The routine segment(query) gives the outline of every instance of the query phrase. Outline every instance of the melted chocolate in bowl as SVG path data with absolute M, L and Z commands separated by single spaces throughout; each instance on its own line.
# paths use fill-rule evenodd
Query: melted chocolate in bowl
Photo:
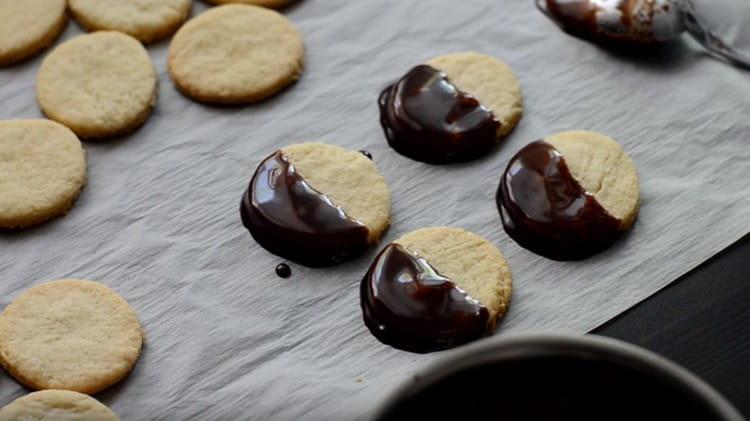
M 668 420 L 695 421 L 715 421 L 731 419 L 722 416 L 697 393 L 675 379 L 635 361 L 622 360 L 613 355 L 599 355 L 585 350 L 567 349 L 553 350 L 518 348 L 514 353 L 506 352 L 497 356 L 497 360 L 478 365 L 431 380 L 428 384 L 417 384 L 403 397 L 386 409 L 378 419 L 385 421 L 428 419 L 432 420 L 497 419 L 511 421 L 561 420 L 662 421 Z
M 369 230 L 365 225 L 347 216 L 343 210 L 332 203 L 329 198 L 309 185 L 282 153 L 278 151 L 267 158 L 257 169 L 243 197 L 240 209 L 243 223 L 257 242 L 270 252 L 303 265 L 314 267 L 330 266 L 361 254 L 368 248 Z
M 573 177 L 563 158 L 553 146 L 543 141 L 537 141 L 526 146 L 511 159 L 501 179 L 496 199 L 505 230 L 519 245 L 548 258 L 559 260 L 575 260 L 584 259 L 605 250 L 621 236 L 620 220 L 612 216 Z
M 423 259 L 398 244 L 390 244 L 378 256 L 361 282 L 360 296 L 365 324 L 380 341 L 396 348 L 419 353 L 430 352 L 448 348 L 480 338 L 487 332 L 489 310 L 470 297 L 447 278 L 441 275 Z
M 398 152 L 412 159 L 428 163 L 439 164 L 468 161 L 479 158 L 489 152 L 497 143 L 498 130 L 500 126 L 491 111 L 481 105 L 478 100 L 456 88 L 449 80 L 445 73 L 426 65 L 420 65 L 411 70 L 399 81 L 382 92 L 379 99 L 381 122 L 390 146 Z

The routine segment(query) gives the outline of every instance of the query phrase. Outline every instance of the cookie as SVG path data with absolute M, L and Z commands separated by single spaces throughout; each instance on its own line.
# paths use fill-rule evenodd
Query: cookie
M 59 35 L 67 24 L 66 0 L 0 0 L 0 66 L 11 64 L 32 56 L 51 44 Z
M 441 350 L 475 340 L 493 331 L 498 321 L 506 312 L 510 303 L 512 284 L 511 275 L 504 257 L 498 249 L 480 236 L 458 228 L 435 227 L 417 230 L 389 244 L 378 256 L 361 282 L 360 296 L 365 324 L 376 338 L 384 343 L 400 349 L 420 353 Z
M 145 43 L 150 43 L 163 39 L 172 34 L 188 19 L 192 6 L 192 0 L 69 0 L 69 8 L 74 18 L 88 31 L 111 30 L 123 32 Z
M 388 185 L 372 161 L 362 154 L 335 146 L 318 143 L 306 143 L 289 146 L 273 153 L 261 163 L 252 178 L 241 202 L 241 216 L 244 224 L 256 241 L 270 252 L 303 265 L 314 267 L 329 266 L 360 255 L 379 240 L 390 224 L 391 199 Z
M 67 213 L 74 203 L 86 182 L 86 166 L 85 153 L 78 138 L 67 128 L 53 121 L 41 120 L 16 120 L 0 121 L 0 228 L 8 229 L 29 227 Z
M 43 61 L 37 79 L 37 99 L 45 115 L 67 126 L 82 138 L 92 139 L 112 137 L 128 133 L 138 128 L 147 120 L 156 101 L 157 85 L 157 75 L 149 56 L 142 44 L 137 40 L 120 32 L 104 31 L 76 37 L 58 46 Z
M 134 366 L 141 350 L 143 335 L 139 321 L 134 311 L 124 299 L 103 284 L 85 280 L 73 280 L 69 279 L 50 282 L 33 287 L 15 299 L 0 315 L 0 362 L 10 374 L 23 384 L 34 389 L 61 389 L 93 394 L 114 385 L 126 376 Z
M 90 396 L 77 392 L 61 390 L 45 390 L 31 393 L 18 399 L 0 409 L 0 420 L 9 421 L 118 421 L 119 417 L 106 406 Z
M 415 160 L 435 164 L 442 164 L 474 160 L 487 154 L 516 127 L 522 116 L 523 110 L 521 89 L 512 71 L 507 65 L 492 57 L 471 52 L 440 56 L 414 68 L 398 81 L 384 90 L 379 97 L 380 119 L 390 146 L 403 155 Z
M 638 213 L 640 202 L 639 183 L 635 165 L 615 140 L 597 133 L 585 131 L 573 131 L 556 134 L 528 145 L 512 158 L 502 176 L 496 199 L 506 232 L 522 246 L 543 256 L 558 260 L 578 260 L 587 258 L 606 249 L 631 227 Z
M 217 4 L 215 5 L 234 3 L 241 3 L 260 6 L 264 7 L 275 8 L 280 8 L 291 4 L 298 0 L 207 0 L 208 3 Z
M 178 89 L 186 95 L 199 101 L 223 104 L 236 104 L 258 102 L 276 93 L 299 78 L 303 70 L 304 49 L 301 37 L 296 28 L 281 14 L 263 7 L 239 4 L 233 4 L 213 8 L 192 19 L 177 32 L 170 45 L 168 65 L 171 76 Z

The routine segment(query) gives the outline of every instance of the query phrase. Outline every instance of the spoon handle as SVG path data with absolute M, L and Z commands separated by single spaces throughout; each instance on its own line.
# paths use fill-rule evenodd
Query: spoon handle
M 696 13 L 694 6 L 691 0 L 684 0 L 677 2 L 682 12 L 683 20 L 685 27 L 692 37 L 705 47 L 709 52 L 724 59 L 734 65 L 745 70 L 750 70 L 750 56 L 743 53 L 732 47 L 711 31 Z

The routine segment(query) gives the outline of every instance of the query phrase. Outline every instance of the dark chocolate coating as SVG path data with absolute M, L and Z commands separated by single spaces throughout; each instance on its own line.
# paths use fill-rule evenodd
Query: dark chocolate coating
M 496 120 L 491 111 L 481 105 L 478 100 L 456 88 L 449 80 L 445 73 L 426 65 L 421 65 L 412 69 L 399 81 L 382 92 L 379 98 L 381 122 L 390 146 L 401 154 L 413 159 L 427 163 L 440 164 L 473 160 L 485 155 L 497 144 L 500 122 Z
M 290 266 L 284 263 L 280 263 L 282 264 L 277 265 L 275 269 L 276 274 L 280 277 L 285 279 L 290 277 L 292 273 Z
M 384 343 L 403 350 L 420 353 L 436 351 L 462 344 L 482 337 L 488 330 L 489 311 L 477 301 L 472 299 L 449 279 L 441 275 L 424 259 L 417 256 L 398 244 L 389 244 L 376 258 L 361 283 L 360 295 L 364 321 L 374 336 Z
M 619 0 L 615 6 L 620 12 L 620 21 L 603 28 L 597 18 L 597 13 L 601 7 L 588 0 L 536 0 L 539 7 L 564 30 L 570 34 L 596 42 L 609 44 L 615 41 L 630 44 L 651 44 L 655 41 L 650 30 L 640 28 L 643 23 L 651 24 L 655 12 L 653 4 L 642 4 L 632 0 Z M 633 20 L 634 13 L 638 16 L 641 25 Z M 640 4 L 641 9 L 635 10 L 633 9 Z
M 526 146 L 511 159 L 501 179 L 496 200 L 506 232 L 520 245 L 540 255 L 557 260 L 581 260 L 598 253 L 609 247 L 621 234 L 621 221 L 611 215 L 575 180 L 560 153 L 551 145 L 543 141 L 537 141 Z
M 243 223 L 258 243 L 272 253 L 305 266 L 316 267 L 330 266 L 361 254 L 368 248 L 369 230 L 365 225 L 347 216 L 341 208 L 335 206 L 326 196 L 309 185 L 279 150 L 263 161 L 256 171 L 244 196 L 240 208 Z
M 594 38 L 598 36 L 600 32 L 598 27 L 596 13 L 598 8 L 588 0 L 582 0 L 562 2 L 555 0 L 540 0 L 545 3 L 548 15 L 566 31 L 572 34 L 589 38 Z

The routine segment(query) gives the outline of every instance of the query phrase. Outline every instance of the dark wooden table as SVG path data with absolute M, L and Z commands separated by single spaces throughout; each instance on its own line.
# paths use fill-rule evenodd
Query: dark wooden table
M 750 419 L 750 234 L 655 295 L 592 332 L 598 334 L 619 339 L 642 346 L 670 359 L 685 367 L 712 385 Z

